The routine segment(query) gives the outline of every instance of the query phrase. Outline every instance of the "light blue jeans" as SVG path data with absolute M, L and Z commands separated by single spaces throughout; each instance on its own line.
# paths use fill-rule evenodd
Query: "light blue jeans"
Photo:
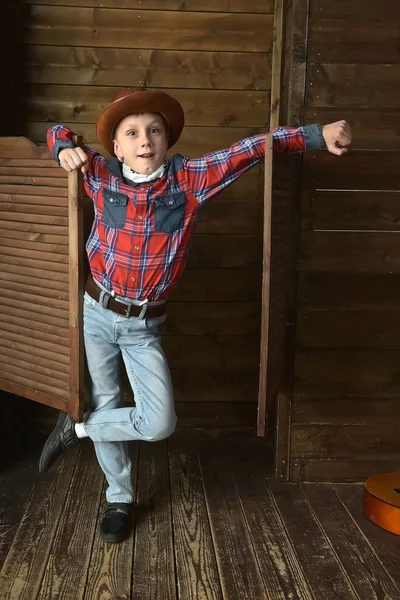
M 157 318 L 126 318 L 104 308 L 85 292 L 84 299 L 84 342 L 91 387 L 91 411 L 85 415 L 84 426 L 89 437 L 93 440 L 98 461 L 105 475 L 109 485 L 106 496 L 108 502 L 133 502 L 133 492 L 131 480 L 131 464 L 125 443 L 130 440 L 155 441 L 167 438 L 175 429 L 176 421 L 170 372 L 160 341 L 158 326 L 165 320 L 165 316 Z M 135 398 L 135 407 L 123 407 L 120 373 L 120 357 L 121 353 Z

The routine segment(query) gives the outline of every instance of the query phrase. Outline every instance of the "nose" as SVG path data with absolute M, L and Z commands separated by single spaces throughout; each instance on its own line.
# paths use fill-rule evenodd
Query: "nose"
M 143 131 L 141 142 L 142 142 L 142 146 L 150 146 L 150 136 L 149 136 L 147 131 L 145 131 L 144 133 Z

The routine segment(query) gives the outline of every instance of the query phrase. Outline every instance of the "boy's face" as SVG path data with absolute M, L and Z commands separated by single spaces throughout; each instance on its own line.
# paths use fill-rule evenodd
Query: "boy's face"
M 141 174 L 148 175 L 155 171 L 163 162 L 167 150 L 168 142 L 168 137 L 165 125 L 162 116 L 157 113 L 141 113 L 129 115 L 119 122 L 114 132 L 114 151 L 117 157 L 121 159 L 128 167 Z

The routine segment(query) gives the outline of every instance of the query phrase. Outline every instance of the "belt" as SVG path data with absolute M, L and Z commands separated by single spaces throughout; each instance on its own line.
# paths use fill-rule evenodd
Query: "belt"
M 143 305 L 138 305 L 117 301 L 109 294 L 105 291 L 102 303 L 103 307 L 108 309 L 115 313 L 125 317 L 139 317 L 144 309 Z M 151 318 L 160 317 L 164 315 L 166 311 L 166 303 L 151 305 L 147 305 L 145 311 L 145 318 Z M 100 297 L 102 290 L 96 285 L 91 276 L 89 276 L 84 290 L 89 294 L 90 297 L 99 302 Z

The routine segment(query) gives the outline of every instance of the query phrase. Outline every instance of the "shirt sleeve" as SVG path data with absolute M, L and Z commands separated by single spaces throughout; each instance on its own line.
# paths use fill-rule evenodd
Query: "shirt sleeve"
M 190 189 L 200 204 L 204 204 L 243 175 L 263 158 L 265 154 L 265 144 L 266 134 L 258 134 L 235 143 L 226 149 L 206 154 L 200 158 L 192 159 L 186 158 L 183 166 L 186 179 Z M 286 127 L 278 127 L 269 133 L 273 138 L 273 152 L 282 152 L 293 153 L 325 147 L 320 124 L 296 128 Z
M 89 160 L 89 166 L 87 171 L 83 176 L 85 192 L 92 198 L 101 186 L 100 168 L 106 163 L 105 159 L 91 148 L 85 145 L 83 149 L 87 155 Z M 56 162 L 60 164 L 59 158 L 58 158 L 60 151 L 66 148 L 74 148 L 75 146 L 72 140 L 74 133 L 67 127 L 61 125 L 57 125 L 47 130 L 47 143 L 50 151 L 51 151 Z

